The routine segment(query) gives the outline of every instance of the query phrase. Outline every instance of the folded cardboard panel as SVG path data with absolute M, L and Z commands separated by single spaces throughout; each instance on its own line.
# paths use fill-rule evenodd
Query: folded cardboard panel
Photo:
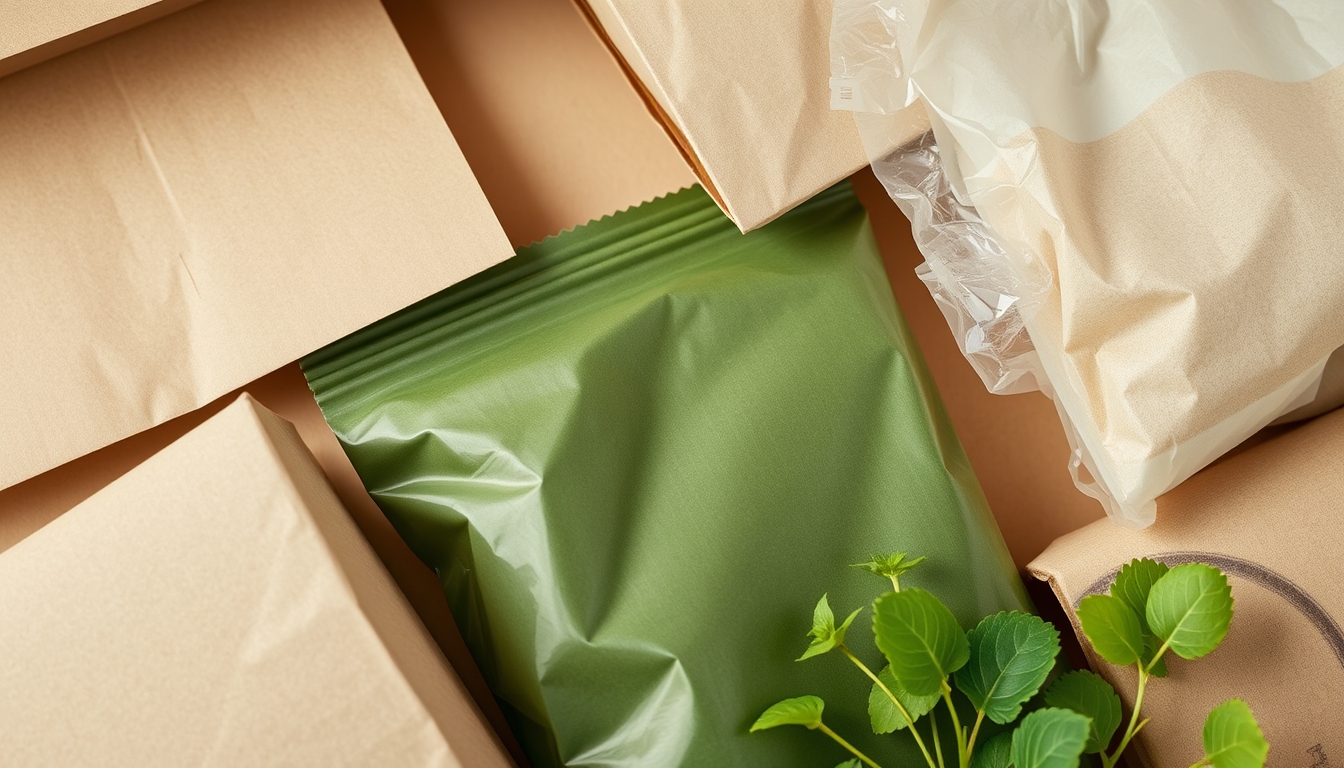
M 511 242 L 519 248 L 564 230 L 693 184 L 696 179 L 571 0 L 491 0 L 485 3 L 456 0 L 382 0 L 421 75 L 454 134 Z
M 202 0 L 7 0 L 0 4 L 0 77 L 169 14 Z
M 784 4 L 763 0 L 727 4 L 694 0 L 653 3 L 636 0 L 576 0 L 698 174 L 705 188 L 743 231 L 755 229 L 869 163 L 851 113 L 830 109 L 829 65 L 830 1 L 806 0 Z M 928 129 L 921 111 L 908 114 L 909 139 Z
M 211 0 L 0 80 L 0 256 L 10 300 L 0 303 L 0 337 L 6 340 L 0 372 L 0 431 L 8 437 L 0 454 L 1 488 L 206 404 L 223 394 L 510 255 L 508 242 L 378 0 Z
M 1199 734 L 1208 711 L 1230 697 L 1242 698 L 1250 704 L 1271 746 L 1271 760 L 1284 765 L 1329 765 L 1328 756 L 1344 756 L 1344 734 L 1338 726 L 1344 699 L 1344 595 L 1339 588 L 1339 558 L 1344 536 L 1338 524 L 1339 499 L 1344 486 L 1344 411 L 1335 411 L 1214 465 L 1159 499 L 1159 520 L 1149 529 L 1129 531 L 1104 520 L 1061 538 L 1028 567 L 1035 576 L 1049 582 L 1077 627 L 1076 608 L 1084 597 L 1106 591 L 1119 567 L 1133 558 L 1147 557 L 1171 564 L 1196 561 L 1214 564 L 1229 574 L 1235 605 L 1231 628 L 1222 646 L 1203 659 L 1187 661 L 1168 655 L 1169 677 L 1148 683 L 1143 710 L 1152 721 L 1136 737 L 1149 766 L 1190 765 L 1202 756 Z M 1114 684 L 1127 704 L 1132 702 L 1137 680 L 1132 668 L 1118 668 L 1100 659 L 1083 640 L 1095 670 Z
M 474 705 L 354 526 L 292 427 L 245 396 L 192 432 L 0 557 L 0 611 L 19 620 L 0 622 L 0 728 L 8 762 L 27 765 L 162 765 L 201 764 L 503 766 L 509 763 Z

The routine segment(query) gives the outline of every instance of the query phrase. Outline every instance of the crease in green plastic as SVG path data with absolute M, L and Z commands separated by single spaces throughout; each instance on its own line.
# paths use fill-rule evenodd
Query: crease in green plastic
M 827 700 L 827 724 L 884 765 L 921 760 L 907 733 L 875 737 L 868 726 L 866 681 L 837 656 L 792 662 L 805 649 L 812 608 L 824 591 L 839 614 L 869 603 L 883 589 L 881 581 L 848 566 L 876 552 L 902 550 L 930 560 L 903 580 L 938 593 L 966 628 L 991 612 L 1029 607 L 1015 570 L 892 295 L 863 210 L 847 183 L 835 186 L 760 230 L 742 236 L 700 188 L 683 191 L 526 247 L 513 259 L 310 356 L 303 367 L 320 405 L 373 497 L 417 555 L 438 572 L 455 618 L 521 742 L 536 766 L 811 766 L 840 762 L 835 745 L 801 728 L 747 734 L 754 717 L 780 699 L 813 693 Z M 867 633 L 850 633 L 850 647 L 876 669 L 882 665 Z

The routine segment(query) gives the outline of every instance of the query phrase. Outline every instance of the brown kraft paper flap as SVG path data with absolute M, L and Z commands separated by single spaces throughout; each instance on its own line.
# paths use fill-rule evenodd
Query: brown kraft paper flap
M 1103 520 L 1060 538 L 1027 567 L 1035 577 L 1049 582 L 1070 617 L 1095 670 L 1117 687 L 1128 708 L 1137 682 L 1134 670 L 1111 665 L 1094 654 L 1078 628 L 1075 610 L 1084 596 L 1106 592 L 1120 566 L 1134 558 L 1147 557 L 1173 565 L 1196 561 L 1215 565 L 1229 575 L 1234 597 L 1234 619 L 1224 643 L 1208 657 L 1190 661 L 1168 656 L 1169 678 L 1151 681 L 1146 691 L 1143 715 L 1152 719 L 1135 740 L 1146 763 L 1157 768 L 1191 765 L 1202 757 L 1201 733 L 1205 716 L 1217 704 L 1234 697 L 1248 701 L 1271 745 L 1270 760 L 1275 765 L 1319 768 L 1344 764 L 1344 730 L 1339 727 L 1344 704 L 1344 594 L 1339 581 L 1344 532 L 1338 521 L 1344 487 L 1344 411 L 1335 411 L 1213 465 L 1159 499 L 1157 523 L 1145 530 L 1128 530 Z
M 784 5 L 768 0 L 728 3 L 687 0 L 653 3 L 637 0 L 575 0 L 603 39 L 720 206 L 744 232 L 761 226 L 869 163 L 851 112 L 831 110 L 829 92 L 831 3 L 816 0 Z M 912 121 L 911 139 L 927 129 L 927 118 Z
M 0 77 L 155 20 L 201 0 L 8 0 L 0 4 Z
M 4 211 L 0 257 L 10 301 L 0 303 L 0 336 L 7 340 L 0 363 L 0 489 L 197 408 L 297 358 L 508 257 L 512 249 L 378 0 L 213 0 L 0 79 L 0 209 Z
M 245 395 L 212 418 L 0 557 L 0 611 L 27 620 L 1 623 L 0 724 L 7 762 L 35 765 L 277 764 L 308 765 L 506 766 L 510 763 L 470 698 L 358 531 L 292 427 Z

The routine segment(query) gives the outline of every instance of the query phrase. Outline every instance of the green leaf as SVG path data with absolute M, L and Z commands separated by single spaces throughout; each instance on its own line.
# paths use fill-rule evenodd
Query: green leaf
M 1005 731 L 975 747 L 971 762 L 971 768 L 1008 768 L 1012 763 L 1012 753 L 1013 731 Z
M 808 635 L 813 638 L 808 647 L 798 661 L 824 654 L 843 644 L 848 629 L 862 608 L 854 610 L 838 628 L 834 623 L 834 616 L 828 602 L 828 596 L 824 594 L 814 609 L 813 626 Z
M 1045 703 L 1051 707 L 1068 709 L 1090 718 L 1089 733 L 1083 753 L 1101 753 L 1108 747 L 1122 720 L 1121 701 L 1112 686 L 1100 677 L 1088 671 L 1074 671 L 1063 675 L 1052 684 L 1045 694 Z
M 857 758 L 853 758 L 842 763 L 836 766 L 836 768 L 863 768 L 862 764 Z
M 1081 602 L 1077 614 L 1085 634 L 1095 650 L 1110 663 L 1123 666 L 1133 664 L 1140 659 L 1143 651 L 1143 632 L 1138 618 L 1122 600 L 1110 595 L 1095 595 L 1084 598 Z
M 1147 622 L 1146 607 L 1152 585 L 1171 569 L 1166 565 L 1146 558 L 1133 560 L 1122 567 L 1110 589 L 1110 594 L 1123 601 L 1138 617 L 1143 631 L 1144 645 L 1141 660 L 1146 667 L 1162 644 L 1152 632 Z M 1150 671 L 1155 677 L 1167 677 L 1166 662 L 1164 658 L 1158 660 Z
M 818 697 L 811 695 L 783 700 L 767 709 L 750 728 L 751 732 L 773 728 L 784 725 L 801 725 L 813 730 L 821 725 L 824 702 Z
M 1053 666 L 1060 649 L 1059 634 L 1055 628 L 1037 616 L 1016 611 L 1002 612 L 986 617 L 968 634 L 969 661 L 956 675 L 957 686 L 977 710 L 983 710 L 989 719 L 1000 724 L 1012 723 L 1020 715 L 1022 705 L 1040 689 Z
M 1233 615 L 1233 603 L 1230 586 L 1225 575 L 1216 568 L 1200 563 L 1190 563 L 1173 568 L 1152 586 L 1147 605 L 1147 621 L 1154 634 L 1181 658 L 1192 659 L 1201 657 L 1215 649 L 1226 635 Z
M 936 597 L 923 589 L 908 589 L 903 591 L 884 594 L 874 604 L 874 626 L 875 642 L 889 662 L 893 675 L 907 691 L 918 696 L 940 694 L 946 679 L 968 661 L 969 651 L 966 635 L 948 608 Z
M 1013 735 L 1012 748 L 1013 764 L 1018 768 L 1077 768 L 1087 740 L 1089 729 L 1089 721 L 1087 717 L 1071 710 L 1055 708 L 1047 708 L 1034 711 L 1025 717 Z
M 925 560 L 923 556 L 907 560 L 907 553 L 899 552 L 886 555 L 873 555 L 868 562 L 855 564 L 851 567 L 862 568 L 876 575 L 886 578 L 896 578 L 911 570 Z
M 910 723 L 881 688 L 875 682 L 871 687 L 869 699 L 869 713 L 874 734 L 885 734 L 907 727 Z M 895 679 L 888 665 L 879 674 L 879 678 L 882 682 L 900 702 L 914 721 L 931 711 L 940 699 L 940 695 L 915 696 L 910 693 Z
M 1146 606 L 1152 585 L 1170 570 L 1169 566 L 1147 558 L 1133 560 L 1121 568 L 1114 583 L 1110 586 L 1110 594 L 1121 600 L 1139 617 L 1141 626 L 1146 631 L 1150 631 L 1146 621 Z
M 1203 741 L 1207 762 L 1216 768 L 1262 768 L 1265 764 L 1269 745 L 1263 735 L 1248 705 L 1240 699 L 1231 699 L 1213 709 L 1206 720 L 1203 732 Z

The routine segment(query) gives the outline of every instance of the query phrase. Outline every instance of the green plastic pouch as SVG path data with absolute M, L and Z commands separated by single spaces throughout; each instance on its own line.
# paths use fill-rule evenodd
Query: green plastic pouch
M 848 757 L 834 742 L 799 727 L 747 734 L 756 716 L 779 699 L 813 693 L 828 701 L 827 724 L 886 766 L 923 761 L 907 734 L 873 736 L 865 709 L 869 682 L 838 654 L 794 663 L 805 647 L 813 607 L 824 591 L 838 615 L 872 602 L 884 582 L 847 565 L 893 549 L 930 557 L 907 581 L 937 592 L 967 627 L 988 613 L 1029 606 L 1011 560 L 893 297 L 862 208 L 847 183 L 832 188 L 762 229 L 742 236 L 700 188 L 686 190 L 524 248 L 514 259 L 312 355 L 303 365 L 319 403 L 371 494 L 415 552 L 439 574 L 458 625 L 530 757 L 539 766 L 832 766 Z M 864 616 L 850 636 L 850 646 L 875 669 L 881 665 Z

